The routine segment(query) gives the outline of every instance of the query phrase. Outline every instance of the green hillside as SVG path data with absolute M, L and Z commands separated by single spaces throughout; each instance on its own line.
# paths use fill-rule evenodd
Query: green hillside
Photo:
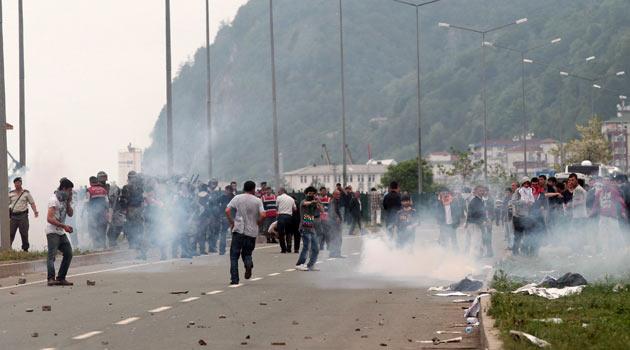
M 485 29 L 528 16 L 530 22 L 490 35 L 486 40 L 521 49 L 561 36 L 562 43 L 531 53 L 533 58 L 563 66 L 573 64 L 572 71 L 590 77 L 630 69 L 630 8 L 627 0 L 444 0 L 422 9 L 423 147 L 424 152 L 465 146 L 482 140 L 481 97 L 481 38 L 476 34 L 438 28 L 437 23 L 444 22 Z M 387 0 L 344 0 L 344 34 L 346 58 L 346 90 L 349 145 L 356 162 L 366 162 L 368 145 L 372 146 L 374 158 L 408 159 L 414 156 L 416 139 L 415 60 L 415 13 L 413 9 Z M 274 5 L 281 151 L 285 171 L 320 162 L 321 143 L 328 144 L 335 162 L 341 159 L 339 55 L 337 0 L 275 0 Z M 273 167 L 271 89 L 268 1 L 252 0 L 240 9 L 233 23 L 221 29 L 212 48 L 215 167 L 217 177 L 271 179 Z M 557 70 L 529 65 L 527 74 L 526 87 L 531 130 L 538 136 L 562 139 L 575 135 L 575 122 L 584 122 L 590 115 L 591 84 L 575 79 L 561 77 Z M 182 65 L 174 81 L 174 138 L 177 171 L 205 174 L 205 48 L 200 48 L 193 60 Z M 489 138 L 510 138 L 521 133 L 521 68 L 519 55 L 487 47 Z M 152 144 L 145 154 L 145 169 L 151 173 L 163 173 L 165 168 L 165 113 L 163 109 L 155 125 Z M 606 119 L 614 117 L 618 96 L 613 92 L 599 91 L 595 95 L 595 112 Z M 601 84 L 611 89 L 630 92 L 630 80 L 628 76 L 606 80 Z M 598 58 L 587 64 L 583 59 L 592 55 Z

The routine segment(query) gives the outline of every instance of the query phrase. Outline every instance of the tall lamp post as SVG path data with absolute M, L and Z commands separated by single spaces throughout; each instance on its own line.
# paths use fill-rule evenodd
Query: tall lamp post
M 487 183 L 488 168 L 487 153 L 487 144 L 488 140 L 487 129 L 487 110 L 486 87 L 486 55 L 485 51 L 486 35 L 512 26 L 522 24 L 527 22 L 528 18 L 522 18 L 512 22 L 486 30 L 479 30 L 462 26 L 454 25 L 448 24 L 450 23 L 440 22 L 437 26 L 448 29 L 456 29 L 476 33 L 481 35 L 482 59 L 482 88 L 483 112 L 483 124 L 484 146 L 484 182 Z
M 273 140 L 274 162 L 274 180 L 276 191 L 281 187 L 280 177 L 279 160 L 278 128 L 277 104 L 276 83 L 275 51 L 274 25 L 273 24 L 273 0 L 269 0 L 270 31 L 271 64 L 272 74 L 272 94 L 273 116 Z
M 25 80 L 24 57 L 24 42 L 23 19 L 23 0 L 18 0 L 18 19 L 19 41 L 19 150 L 20 166 L 22 167 L 26 166 L 26 162 L 25 125 Z
M 526 63 L 525 61 L 527 53 L 561 42 L 562 38 L 558 37 L 551 40 L 547 43 L 527 48 L 523 50 L 519 50 L 489 42 L 484 42 L 484 46 L 489 46 L 517 53 L 521 55 L 522 75 L 521 79 L 522 91 L 522 112 L 523 134 L 523 149 L 524 171 L 524 175 L 527 176 L 528 174 L 527 146 L 528 124 L 526 109 L 526 92 L 525 88 L 526 68 Z
M 8 199 L 8 177 L 7 154 L 6 119 L 5 81 L 4 76 L 4 64 L 2 12 L 2 0 L 0 0 L 0 198 Z M 8 200 L 2 200 L 0 206 L 0 250 L 10 250 L 10 233 Z
M 339 14 L 340 58 L 340 74 L 341 104 L 342 109 L 341 113 L 342 125 L 342 143 L 341 147 L 342 153 L 342 182 L 344 189 L 347 183 L 347 153 L 346 149 L 347 145 L 346 124 L 345 88 L 345 74 L 344 67 L 345 63 L 344 52 L 343 29 L 343 11 L 342 0 L 339 0 Z
M 169 176 L 173 175 L 173 165 L 174 161 L 173 148 L 173 131 L 172 98 L 171 60 L 171 41 L 170 18 L 170 0 L 165 0 L 165 32 L 166 50 L 165 54 L 166 58 L 166 74 L 167 112 L 166 128 L 167 158 L 167 173 Z
M 206 104 L 207 126 L 207 135 L 208 169 L 208 177 L 210 180 L 213 176 L 213 159 L 212 136 L 212 115 L 211 106 L 212 108 L 211 99 L 212 86 L 211 79 L 210 36 L 210 7 L 209 0 L 205 0 L 206 30 L 206 62 L 207 84 L 207 99 Z
M 417 79 L 417 160 L 418 182 L 418 193 L 422 195 L 423 189 L 423 173 L 422 150 L 421 142 L 422 138 L 421 109 L 421 73 L 420 50 L 421 40 L 420 31 L 420 12 L 419 14 L 420 7 L 438 2 L 439 0 L 428 1 L 421 3 L 416 3 L 400 0 L 393 0 L 394 1 L 406 5 L 414 7 L 416 16 L 416 31 L 417 39 L 416 37 Z

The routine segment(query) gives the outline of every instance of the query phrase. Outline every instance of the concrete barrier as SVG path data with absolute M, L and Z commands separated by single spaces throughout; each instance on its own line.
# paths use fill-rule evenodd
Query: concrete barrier
M 92 265 L 106 263 L 134 258 L 137 252 L 132 250 L 119 250 L 115 251 L 108 251 L 74 256 L 71 263 L 71 267 Z M 46 259 L 41 259 L 39 260 L 1 264 L 0 265 L 0 278 L 15 276 L 18 276 L 22 274 L 44 272 L 47 270 Z M 57 257 L 57 261 L 59 261 L 61 257 Z
M 495 321 L 492 317 L 487 314 L 491 304 L 491 300 L 492 296 L 481 298 L 481 310 L 479 316 L 481 341 L 482 349 L 493 350 L 498 350 L 503 349 L 503 343 L 500 338 L 500 334 L 499 330 L 495 326 Z

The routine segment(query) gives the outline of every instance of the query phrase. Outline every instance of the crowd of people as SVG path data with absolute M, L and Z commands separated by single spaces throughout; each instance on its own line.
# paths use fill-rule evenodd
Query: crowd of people
M 585 184 L 578 174 L 572 173 L 564 183 L 553 177 L 548 178 L 544 175 L 532 178 L 524 178 L 519 182 L 514 182 L 501 193 L 491 194 L 487 186 L 477 186 L 472 189 L 463 187 L 460 191 L 454 191 L 444 188 L 438 191 L 435 214 L 440 228 L 439 243 L 456 251 L 460 251 L 457 238 L 457 230 L 462 229 L 465 236 L 465 243 L 461 252 L 473 254 L 480 257 L 493 257 L 493 229 L 503 230 L 507 248 L 512 255 L 537 256 L 541 247 L 546 244 L 568 244 L 575 252 L 601 253 L 607 250 L 619 250 L 630 243 L 629 217 L 630 201 L 630 186 L 625 175 L 605 178 L 590 178 Z
M 367 208 L 363 208 L 361 194 L 339 184 L 330 192 L 326 187 L 309 187 L 302 193 L 289 193 L 282 187 L 275 191 L 263 181 L 258 188 L 254 182 L 246 181 L 240 193 L 234 181 L 220 190 L 216 178 L 204 183 L 195 178 L 157 178 L 129 172 L 127 184 L 121 188 L 108 182 L 108 175 L 103 171 L 89 178 L 89 186 L 77 190 L 69 179 L 63 178 L 48 203 L 45 232 L 47 236 L 49 285 L 68 285 L 65 277 L 75 248 L 79 246 L 77 225 L 90 250 L 115 249 L 125 238 L 130 248 L 137 250 L 139 259 L 146 259 L 148 250 L 155 249 L 161 259 L 167 259 L 168 247 L 172 258 L 185 258 L 212 253 L 226 255 L 230 232 L 231 283 L 239 284 L 238 261 L 241 257 L 245 267 L 245 277 L 249 278 L 253 269 L 252 252 L 259 237 L 265 237 L 268 244 L 278 244 L 281 254 L 299 253 L 296 263 L 297 270 L 313 271 L 320 251 L 326 249 L 331 257 L 341 258 L 342 232 L 352 235 L 363 234 L 362 219 L 364 212 L 368 212 L 372 225 L 378 225 L 383 217 L 387 235 L 400 248 L 413 246 L 417 233 L 418 215 L 410 194 L 401 191 L 397 182 L 392 182 L 384 196 L 374 188 L 368 193 Z M 439 228 L 438 243 L 452 250 L 484 257 L 493 257 L 493 230 L 503 230 L 507 247 L 513 255 L 536 256 L 542 244 L 560 236 L 579 251 L 588 242 L 597 251 L 618 249 L 620 241 L 615 239 L 623 236 L 628 241 L 630 187 L 625 176 L 590 180 L 587 185 L 572 173 L 566 183 L 542 176 L 515 182 L 502 193 L 491 193 L 487 186 L 478 186 L 452 191 L 445 187 L 438 191 L 434 214 Z M 30 192 L 22 187 L 22 178 L 15 178 L 15 189 L 9 193 L 12 244 L 18 230 L 22 239 L 22 249 L 28 251 L 29 205 L 37 218 L 39 213 Z M 59 250 L 64 257 L 59 270 L 55 273 L 54 261 Z M 464 243 L 460 250 L 457 233 L 464 233 Z

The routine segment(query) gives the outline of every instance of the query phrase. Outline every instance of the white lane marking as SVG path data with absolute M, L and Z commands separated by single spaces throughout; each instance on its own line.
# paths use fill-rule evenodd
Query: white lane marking
M 317 261 L 316 264 L 320 264 L 324 262 L 322 261 Z
M 243 286 L 243 284 L 238 284 L 234 285 L 230 285 L 229 288 L 237 288 Z
M 119 325 L 127 325 L 140 319 L 140 317 L 131 317 L 117 322 L 114 324 Z
M 162 312 L 168 310 L 172 308 L 171 306 L 163 306 L 155 309 L 149 310 L 148 311 L 148 312 L 153 313 L 157 313 Z
M 222 290 L 214 290 L 216 291 L 206 292 L 205 295 L 214 295 L 219 294 L 223 292 Z
M 94 271 L 75 274 L 67 275 L 68 278 L 104 273 L 124 270 L 136 268 L 173 262 L 178 261 L 187 260 L 189 259 L 181 259 L 177 259 L 163 260 L 159 261 L 137 264 L 123 266 L 115 268 L 105 269 Z M 28 282 L 24 284 L 14 285 L 10 286 L 0 287 L 0 290 L 13 289 L 47 282 L 47 280 L 37 280 L 39 281 Z M 271 245 L 267 246 L 256 247 L 255 250 L 263 249 L 276 248 L 278 245 Z
M 275 273 L 271 273 L 266 276 L 276 276 L 281 274 L 277 272 Z
M 330 258 L 326 259 L 329 261 L 333 261 L 337 259 L 333 257 L 334 258 Z
M 258 281 L 264 279 L 261 277 L 258 277 L 251 279 L 251 281 Z
M 77 340 L 81 340 L 86 339 L 99 334 L 104 333 L 101 331 L 92 331 L 74 337 L 71 339 Z
M 352 255 L 360 255 L 360 252 L 353 252 Z
M 44 349 L 40 349 L 43 350 L 56 350 L 56 348 L 42 348 Z
M 184 299 L 180 300 L 181 303 L 186 303 L 197 300 L 198 299 L 200 298 L 198 297 L 191 297 Z
M 292 272 L 297 270 L 295 268 L 292 268 L 284 270 L 286 272 Z

